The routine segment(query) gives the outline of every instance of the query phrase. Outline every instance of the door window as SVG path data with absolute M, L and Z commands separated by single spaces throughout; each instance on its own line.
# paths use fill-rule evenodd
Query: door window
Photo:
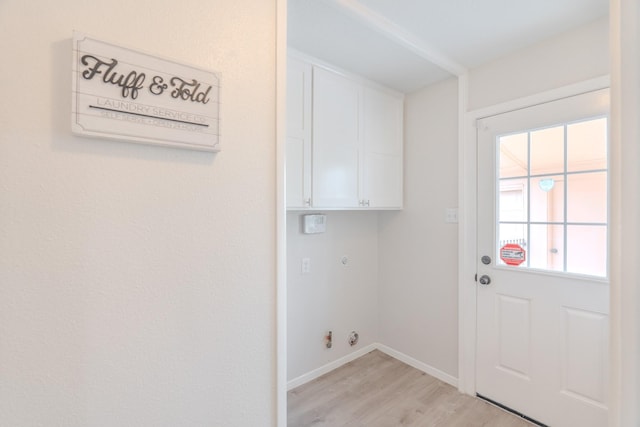
M 496 138 L 498 171 L 497 176 L 497 244 L 496 257 L 499 265 L 520 268 L 530 268 L 603 277 L 607 276 L 608 197 L 607 142 L 607 117 L 597 117 L 590 119 L 505 135 Z

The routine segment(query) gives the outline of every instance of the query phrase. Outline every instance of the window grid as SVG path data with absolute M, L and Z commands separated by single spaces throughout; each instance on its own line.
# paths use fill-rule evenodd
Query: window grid
M 562 226 L 563 230 L 563 258 L 561 271 L 548 268 L 543 269 L 550 271 L 568 273 L 568 257 L 570 246 L 568 239 L 568 226 L 591 226 L 606 227 L 606 233 L 608 237 L 608 213 L 606 222 L 568 222 L 569 205 L 568 200 L 568 182 L 570 176 L 585 174 L 604 173 L 607 184 L 607 205 L 608 203 L 608 168 L 599 168 L 569 171 L 568 130 L 569 125 L 604 118 L 598 117 L 569 123 L 562 124 L 563 130 L 563 171 L 532 174 L 531 147 L 532 143 L 531 134 L 542 129 L 534 129 L 526 131 L 527 155 L 527 175 L 508 176 L 504 178 L 499 177 L 497 181 L 497 192 L 500 193 L 500 183 L 505 181 L 526 180 L 526 221 L 503 221 L 497 218 L 497 225 L 520 225 L 526 228 L 526 249 L 529 254 L 531 238 L 531 225 Z M 532 179 L 559 176 L 563 176 L 563 208 L 562 221 L 531 221 L 531 195 Z M 500 171 L 500 140 L 507 134 L 496 138 L 497 148 L 496 152 L 498 169 Z M 519 267 L 531 268 L 531 256 L 527 255 L 525 262 Z M 500 244 L 500 228 L 496 226 L 496 235 L 495 242 Z M 499 197 L 496 197 L 496 212 L 500 213 Z M 500 260 L 499 247 L 496 247 L 496 259 Z M 555 128 L 561 125 L 550 126 Z M 608 262 L 606 269 L 608 272 Z M 607 272 L 603 275 L 607 277 Z

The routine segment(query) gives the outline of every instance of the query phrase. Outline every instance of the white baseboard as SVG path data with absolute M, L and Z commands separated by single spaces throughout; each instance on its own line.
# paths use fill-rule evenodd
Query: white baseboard
M 458 379 L 455 377 L 429 365 L 419 361 L 407 355 L 382 344 L 378 344 L 377 349 L 386 354 L 434 377 L 453 386 L 457 389 L 458 385 Z
M 385 345 L 377 343 L 373 343 L 359 350 L 291 380 L 287 384 L 287 391 L 307 383 L 348 363 L 376 349 L 404 363 L 432 376 L 457 388 L 458 386 L 458 379 L 440 370 L 393 349 Z
M 288 381 L 287 386 L 288 391 L 313 380 L 344 365 L 376 349 L 378 344 L 374 343 L 367 346 L 341 358 L 327 364 L 321 367 Z

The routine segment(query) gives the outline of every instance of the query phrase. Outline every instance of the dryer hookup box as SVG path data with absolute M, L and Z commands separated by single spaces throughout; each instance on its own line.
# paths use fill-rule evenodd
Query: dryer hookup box
M 311 234 L 324 233 L 326 230 L 326 215 L 322 214 L 309 214 L 307 215 L 303 215 L 302 228 L 304 234 Z

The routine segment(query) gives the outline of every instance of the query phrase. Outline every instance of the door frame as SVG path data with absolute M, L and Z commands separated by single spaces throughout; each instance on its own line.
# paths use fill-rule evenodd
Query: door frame
M 285 174 L 286 166 L 285 162 L 286 146 L 286 89 L 287 49 L 287 0 L 275 0 L 276 25 L 275 54 L 276 82 L 275 87 L 276 102 L 275 106 L 276 166 L 276 210 L 275 214 L 276 256 L 274 261 L 276 268 L 276 286 L 275 290 L 276 306 L 274 310 L 275 329 L 274 368 L 275 395 L 274 400 L 274 419 L 271 424 L 280 427 L 287 427 L 287 421 L 287 325 L 286 248 L 286 191 Z
M 477 286 L 475 280 L 477 257 L 477 143 L 476 121 L 480 119 L 596 90 L 610 87 L 610 76 L 604 76 L 484 108 L 467 112 L 466 105 L 468 80 L 466 76 L 459 76 L 459 198 L 460 219 L 458 231 L 459 245 L 458 304 L 459 339 L 458 388 L 461 392 L 476 396 L 476 328 L 477 312 L 476 308 Z
M 612 256 L 622 254 L 621 246 L 633 255 L 640 244 L 635 239 L 637 213 L 640 209 L 638 202 L 627 203 L 627 215 L 621 218 L 620 206 L 622 198 L 635 196 L 638 192 L 634 161 L 638 152 L 635 142 L 640 135 L 633 121 L 640 111 L 635 101 L 640 91 L 639 84 L 640 62 L 633 54 L 639 45 L 636 30 L 640 24 L 639 9 L 636 0 L 610 0 L 610 22 L 612 113 L 612 132 L 614 136 L 611 147 L 612 229 Z M 476 155 L 475 120 L 482 115 L 496 114 L 505 109 L 521 108 L 526 103 L 544 102 L 550 96 L 546 94 L 492 107 L 496 111 L 490 109 L 467 112 L 468 77 L 463 70 L 453 73 L 459 77 L 459 184 L 459 267 L 458 271 L 459 305 L 459 390 L 475 396 L 475 283 L 473 279 L 475 273 L 476 223 L 475 199 Z M 633 284 L 640 278 L 636 266 L 611 264 L 611 339 L 613 344 L 611 354 L 611 426 L 628 425 L 640 415 L 640 409 L 635 406 L 640 393 L 640 368 L 636 359 L 640 352 L 640 341 L 636 324 L 637 312 L 640 307 L 640 291 L 631 286 L 623 289 L 618 282 L 623 279 Z M 284 164 L 284 129 L 283 125 L 286 78 L 281 66 L 286 62 L 286 0 L 276 0 L 277 30 L 276 40 L 277 76 L 277 184 L 276 232 L 277 236 L 277 287 L 275 369 L 276 395 L 274 409 L 277 427 L 286 427 L 286 247 L 283 168 Z M 616 229 L 622 225 L 630 229 L 631 235 L 624 237 Z M 623 171 L 628 182 L 623 189 L 618 189 L 623 179 Z M 630 142 L 621 141 L 622 134 Z M 627 55 L 623 65 L 622 52 Z M 623 377 L 621 373 L 623 367 L 627 374 Z M 630 120 L 621 124 L 622 118 Z M 621 88 L 625 84 L 624 94 Z

